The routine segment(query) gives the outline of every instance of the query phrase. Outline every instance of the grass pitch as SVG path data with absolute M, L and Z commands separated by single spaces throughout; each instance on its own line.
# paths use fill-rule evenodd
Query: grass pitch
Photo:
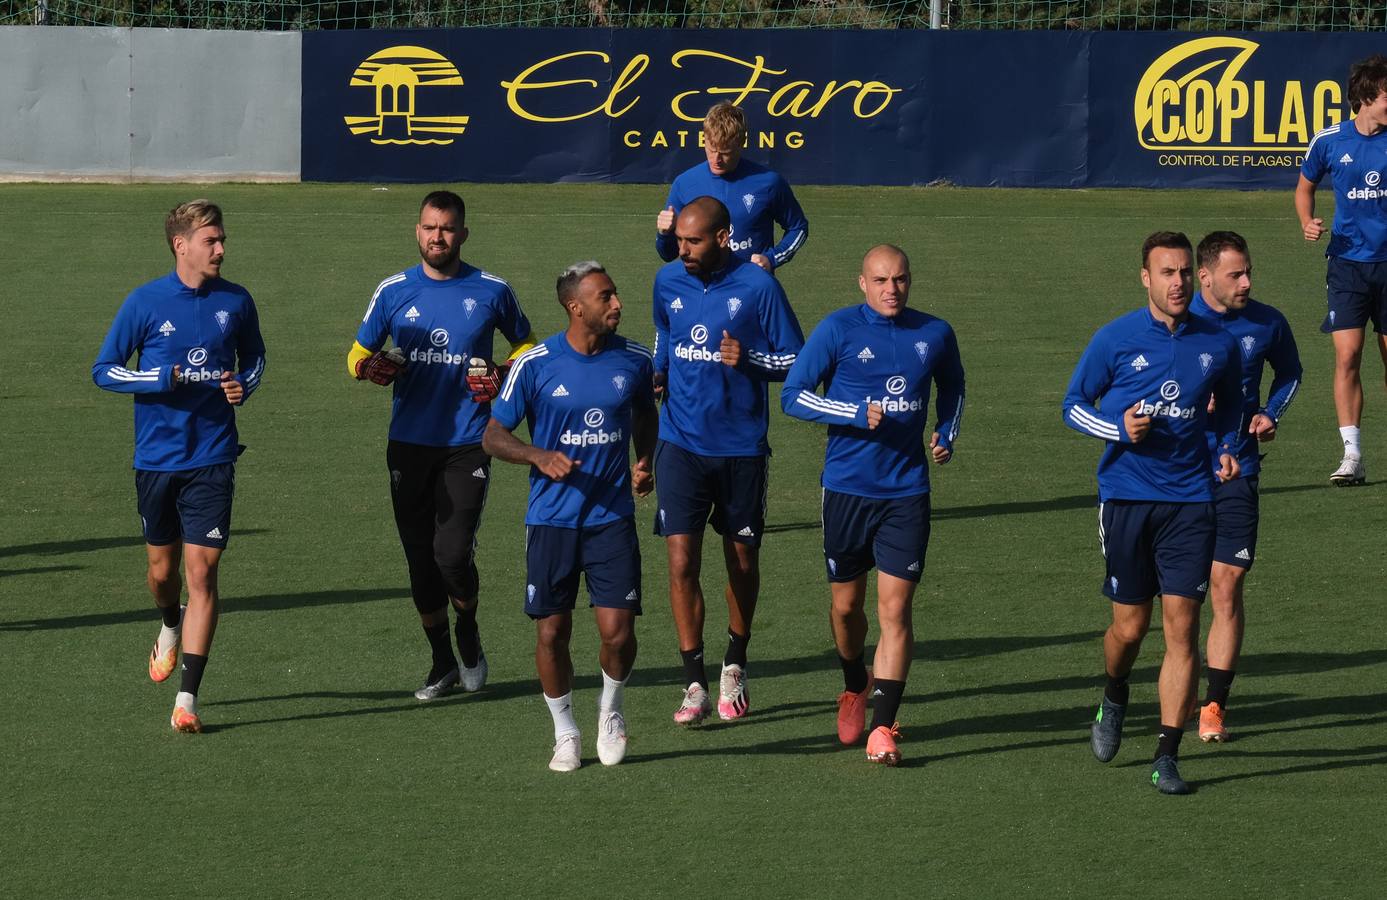
M 880 240 L 902 244 L 914 259 L 913 301 L 955 325 L 968 375 L 968 408 L 954 463 L 934 472 L 935 531 L 916 613 L 916 660 L 902 712 L 904 766 L 883 771 L 835 743 L 833 701 L 842 686 L 828 630 L 817 511 L 823 430 L 776 415 L 763 593 L 751 653 L 751 717 L 683 732 L 669 721 L 681 689 L 661 544 L 648 536 L 652 502 L 639 504 L 648 603 L 627 704 L 631 755 L 615 770 L 595 764 L 597 638 L 589 614 L 575 616 L 576 701 L 589 763 L 568 777 L 546 771 L 552 731 L 533 671 L 533 628 L 522 612 L 524 469 L 498 463 L 480 546 L 483 634 L 492 668 L 486 692 L 422 706 L 410 698 L 428 664 L 389 510 L 384 454 L 389 392 L 348 379 L 343 358 L 376 282 L 416 261 L 412 227 L 422 186 L 0 186 L 0 294 L 11 340 L 0 370 L 0 675 L 4 679 L 0 879 L 4 895 L 457 896 L 846 896 L 1379 896 L 1384 880 L 1381 787 L 1387 752 L 1381 484 L 1335 491 L 1326 478 L 1340 457 L 1330 396 L 1331 355 L 1323 335 L 1323 258 L 1300 239 L 1288 194 L 800 188 L 813 233 L 782 278 L 807 334 L 829 309 L 859 300 L 855 278 L 862 251 Z M 1299 339 L 1307 380 L 1266 462 L 1260 559 L 1248 582 L 1248 636 L 1230 707 L 1231 745 L 1206 747 L 1187 735 L 1181 771 L 1199 790 L 1193 798 L 1158 797 L 1145 779 L 1154 737 L 1160 634 L 1153 630 L 1135 673 L 1125 749 L 1109 766 L 1091 759 L 1086 730 L 1100 691 L 1103 601 L 1093 479 L 1100 444 L 1063 427 L 1059 403 L 1076 358 L 1097 326 L 1145 301 L 1138 277 L 1140 240 L 1158 227 L 1201 234 L 1230 226 L 1250 239 L 1257 296 L 1285 310 Z M 207 735 L 172 735 L 166 722 L 176 684 L 149 684 L 144 661 L 158 624 L 146 592 L 131 472 L 131 400 L 94 388 L 89 365 L 124 293 L 169 268 L 161 217 L 176 202 L 205 193 L 224 205 L 230 239 L 226 276 L 251 288 L 269 349 L 264 385 L 244 409 L 234 537 L 221 571 L 225 610 L 201 699 Z M 609 266 L 627 304 L 623 332 L 649 341 L 654 219 L 662 187 L 470 186 L 467 259 L 510 279 L 541 336 L 562 326 L 552 279 L 570 261 L 597 256 Z M 1386 402 L 1370 359 L 1365 437 L 1371 478 L 1387 463 Z M 710 656 L 721 654 L 720 555 L 711 541 L 705 568 Z

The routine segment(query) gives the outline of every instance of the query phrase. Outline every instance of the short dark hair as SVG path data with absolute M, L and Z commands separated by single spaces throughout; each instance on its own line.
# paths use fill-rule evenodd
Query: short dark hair
M 566 268 L 559 276 L 556 282 L 556 292 L 558 301 L 562 307 L 566 307 L 567 302 L 575 296 L 579 285 L 583 279 L 592 274 L 606 274 L 607 270 L 601 263 L 595 260 L 588 260 L 575 263 Z
M 1148 236 L 1142 244 L 1142 269 L 1147 268 L 1149 261 L 1149 253 L 1156 248 L 1181 249 L 1193 254 L 1193 248 L 1188 238 L 1184 233 L 1167 231 L 1158 231 Z
M 685 210 L 692 208 L 703 212 L 709 218 L 710 224 L 714 232 L 721 230 L 729 230 L 731 226 L 730 213 L 725 205 L 717 198 L 705 195 L 694 199 L 684 206 Z
M 1355 114 L 1363 104 L 1370 103 L 1387 90 L 1387 58 L 1380 54 L 1375 54 L 1353 64 L 1350 69 L 1347 94 L 1351 109 Z
M 1244 255 L 1250 265 L 1251 257 L 1246 240 L 1234 231 L 1214 231 L 1205 236 L 1200 242 L 1196 250 L 1197 263 L 1200 268 L 1213 269 L 1217 264 L 1224 250 L 1232 250 Z
M 431 208 L 441 211 L 450 211 L 455 213 L 461 226 L 465 221 L 465 205 L 463 199 L 456 193 L 445 190 L 437 190 L 426 195 L 421 203 L 420 210 L 421 215 L 426 208 Z

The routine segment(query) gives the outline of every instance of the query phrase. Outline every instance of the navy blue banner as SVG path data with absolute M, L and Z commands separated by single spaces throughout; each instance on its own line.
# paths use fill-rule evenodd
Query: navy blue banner
M 770 165 L 796 184 L 953 184 L 1040 187 L 1109 186 L 1283 188 L 1291 186 L 1306 145 L 1317 129 L 1347 117 L 1343 86 L 1349 62 L 1373 52 L 1381 39 L 1368 34 L 1193 34 L 1185 33 L 511 29 L 312 32 L 303 33 L 302 178 L 319 181 L 583 181 L 664 182 L 701 159 L 699 123 L 710 104 L 727 98 L 746 110 L 750 127 L 748 157 Z

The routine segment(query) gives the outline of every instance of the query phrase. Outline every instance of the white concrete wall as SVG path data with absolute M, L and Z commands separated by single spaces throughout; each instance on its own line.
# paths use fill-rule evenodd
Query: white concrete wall
M 298 180 L 300 171 L 301 46 L 299 33 L 69 27 L 0 26 L 0 180 L 178 181 L 197 180 Z

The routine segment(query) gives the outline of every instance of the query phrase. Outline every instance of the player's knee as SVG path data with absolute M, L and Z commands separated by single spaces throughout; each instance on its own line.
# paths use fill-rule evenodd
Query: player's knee
M 181 587 L 177 565 L 164 561 L 151 562 L 147 571 L 147 581 L 151 591 L 160 592 L 177 587 Z
M 1110 626 L 1109 633 L 1113 639 L 1123 644 L 1137 644 L 1143 640 L 1149 629 L 1149 622 L 1141 621 L 1116 621 Z
M 476 600 L 479 584 L 479 575 L 471 553 L 450 552 L 446 554 L 436 554 L 435 561 L 449 596 L 466 601 Z
M 537 641 L 541 651 L 552 653 L 558 651 L 566 650 L 571 632 L 570 622 L 564 617 L 555 615 L 538 620 L 537 625 Z

